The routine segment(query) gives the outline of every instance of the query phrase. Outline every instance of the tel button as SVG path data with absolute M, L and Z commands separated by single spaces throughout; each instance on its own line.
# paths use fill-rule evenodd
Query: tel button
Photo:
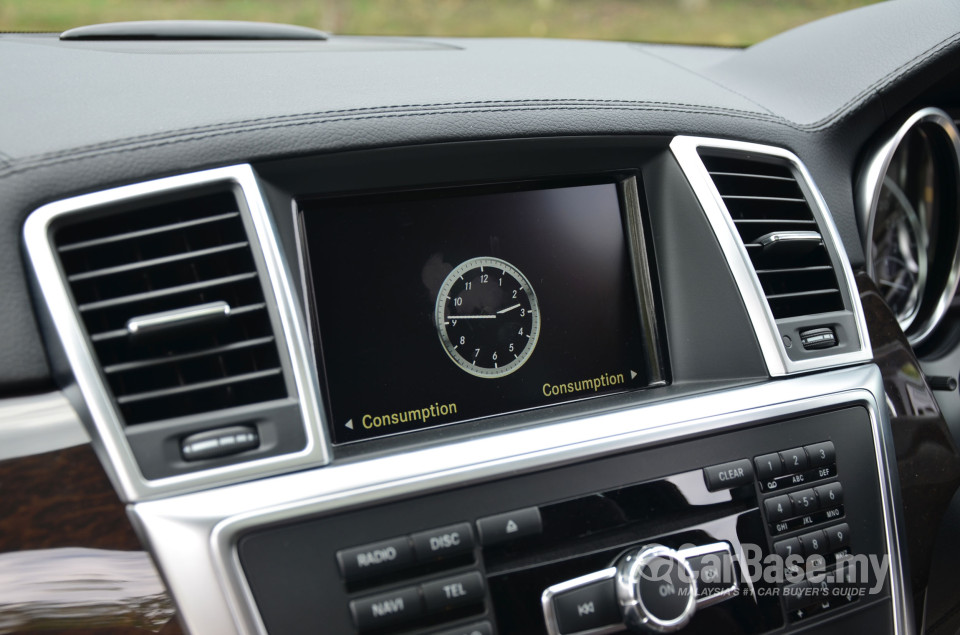
M 354 580 L 375 575 L 379 575 L 404 568 L 412 564 L 415 559 L 407 537 L 401 537 L 386 541 L 338 551 L 336 555 L 343 577 L 348 580 Z
M 390 626 L 410 621 L 422 614 L 422 607 L 419 593 L 417 587 L 410 587 L 389 593 L 351 601 L 350 608 L 355 623 L 358 629 L 363 632 L 385 628 Z
M 749 460 L 743 459 L 727 463 L 704 468 L 703 472 L 706 486 L 710 492 L 728 489 L 752 483 L 754 479 L 753 465 Z
M 542 531 L 542 522 L 538 507 L 531 507 L 477 520 L 481 543 L 485 546 L 489 546 L 522 537 L 537 534 Z
M 614 578 L 586 585 L 554 597 L 553 602 L 559 633 L 564 634 L 591 630 L 621 623 L 622 619 L 616 597 Z
M 428 613 L 435 613 L 462 606 L 482 603 L 485 596 L 485 587 L 483 577 L 476 571 L 423 584 L 421 588 L 423 592 L 424 599 Z
M 472 551 L 474 544 L 472 530 L 470 524 L 466 523 L 459 524 L 417 533 L 412 535 L 413 547 L 419 561 L 426 562 L 450 557 Z

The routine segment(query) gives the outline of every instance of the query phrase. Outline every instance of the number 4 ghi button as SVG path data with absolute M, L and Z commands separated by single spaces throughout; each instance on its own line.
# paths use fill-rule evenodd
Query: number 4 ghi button
M 479 531 L 481 544 L 487 546 L 498 544 L 519 538 L 539 534 L 542 530 L 542 522 L 538 507 L 531 507 L 479 519 L 477 525 Z

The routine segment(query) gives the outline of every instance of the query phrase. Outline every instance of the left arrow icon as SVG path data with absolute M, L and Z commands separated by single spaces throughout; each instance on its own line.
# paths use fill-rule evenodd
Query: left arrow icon
M 354 425 L 352 419 L 351 419 L 346 422 L 345 427 L 351 430 L 355 429 L 354 428 Z

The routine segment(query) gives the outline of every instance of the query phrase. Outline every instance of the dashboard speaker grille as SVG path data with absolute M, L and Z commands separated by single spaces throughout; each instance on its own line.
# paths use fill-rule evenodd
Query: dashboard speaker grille
M 258 273 L 235 196 L 229 191 L 128 210 L 110 212 L 56 229 L 53 240 L 83 325 L 86 329 L 126 426 L 284 398 L 287 394 L 277 346 Z
M 773 315 L 777 319 L 811 315 L 843 310 L 844 306 L 835 271 L 821 237 L 820 231 L 804 193 L 790 168 L 781 164 L 728 156 L 701 154 L 701 158 L 722 199 L 753 265 Z

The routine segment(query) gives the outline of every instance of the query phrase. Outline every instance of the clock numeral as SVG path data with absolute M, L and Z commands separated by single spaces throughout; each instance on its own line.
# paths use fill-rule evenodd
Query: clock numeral
M 472 287 L 472 281 L 470 282 L 466 282 L 465 285 L 465 290 L 469 291 Z
M 518 290 L 514 289 L 512 293 L 512 298 L 516 299 L 517 297 Z
M 459 341 L 460 345 L 464 345 L 465 343 L 465 336 L 461 336 Z
M 481 274 L 480 278 L 480 282 L 483 284 L 487 283 L 489 278 L 489 274 Z
M 463 302 L 463 301 L 462 297 L 457 297 L 456 299 L 455 297 L 454 304 L 456 306 L 461 306 Z

